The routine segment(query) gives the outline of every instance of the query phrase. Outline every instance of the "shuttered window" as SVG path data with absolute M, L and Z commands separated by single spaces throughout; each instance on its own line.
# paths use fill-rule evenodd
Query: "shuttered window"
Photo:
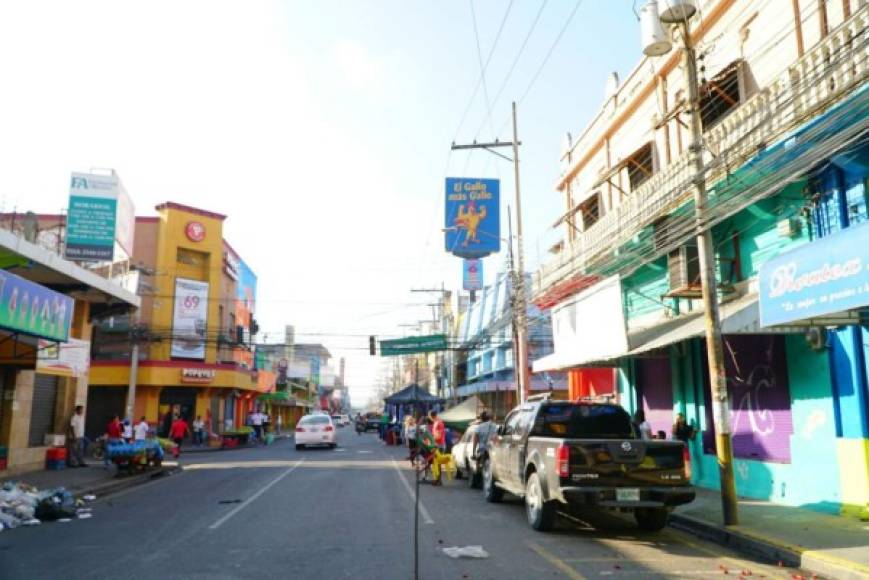
M 54 424 L 58 385 L 58 378 L 54 376 L 42 375 L 37 374 L 34 383 L 30 426 L 28 443 L 30 447 L 39 447 L 44 445 L 45 435 L 52 432 Z

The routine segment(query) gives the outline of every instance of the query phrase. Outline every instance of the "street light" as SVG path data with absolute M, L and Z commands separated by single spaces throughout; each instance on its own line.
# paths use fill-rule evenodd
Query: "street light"
M 721 327 L 716 291 L 717 285 L 711 232 L 704 224 L 704 216 L 707 200 L 704 163 L 702 157 L 702 136 L 696 55 L 690 34 L 688 22 L 696 11 L 693 0 L 661 0 L 663 10 L 659 13 L 657 0 L 648 0 L 640 13 L 643 53 L 650 57 L 662 56 L 670 51 L 672 44 L 661 23 L 678 26 L 686 74 L 686 89 L 690 119 L 691 139 L 688 148 L 690 160 L 695 172 L 692 185 L 694 195 L 697 244 L 700 266 L 706 342 L 718 461 L 719 465 L 722 506 L 725 525 L 736 525 L 738 521 L 738 507 L 735 486 L 730 418 L 730 405 L 726 385 Z

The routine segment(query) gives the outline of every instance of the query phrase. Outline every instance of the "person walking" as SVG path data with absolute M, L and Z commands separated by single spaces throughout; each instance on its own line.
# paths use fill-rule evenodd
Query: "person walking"
M 432 410 L 429 415 L 431 422 L 431 429 L 435 444 L 442 454 L 446 452 L 446 428 L 444 423 L 440 418 L 436 410 Z M 441 480 L 442 470 L 438 469 L 437 472 L 437 477 L 433 484 L 433 485 L 438 486 L 442 484 Z
M 198 415 L 193 423 L 193 431 L 194 441 L 197 447 L 201 447 L 205 439 L 205 423 L 202 421 L 201 416 Z
M 133 427 L 129 419 L 125 419 L 122 424 L 122 438 L 126 443 L 130 443 L 133 439 Z
M 258 408 L 250 416 L 251 426 L 253 427 L 257 441 L 258 442 L 262 440 L 263 434 L 263 426 L 264 416 L 260 412 Z
M 174 455 L 176 458 L 180 456 L 181 447 L 184 437 L 190 435 L 190 429 L 186 421 L 178 415 L 175 416 L 170 428 L 170 437 L 176 445 L 174 449 Z
M 103 465 L 104 469 L 109 469 L 111 464 L 109 457 L 109 449 L 122 441 L 122 429 L 123 427 L 120 421 L 119 416 L 115 415 L 109 422 L 106 427 L 105 436 L 106 437 L 105 448 L 103 456 Z
M 69 450 L 67 458 L 67 465 L 71 467 L 86 467 L 84 460 L 84 418 L 82 405 L 76 405 L 72 416 L 69 423 L 67 443 Z
M 271 428 L 271 418 L 267 411 L 261 412 L 263 424 L 262 422 L 262 433 L 263 431 L 262 443 L 265 444 L 267 443 L 266 439 Z
M 144 416 L 142 416 L 140 420 L 134 427 L 134 441 L 143 441 L 147 439 L 150 427 Z
M 405 438 L 409 453 L 408 458 L 412 465 L 418 448 L 417 439 L 417 424 L 416 420 L 412 415 L 408 415 L 405 424 Z

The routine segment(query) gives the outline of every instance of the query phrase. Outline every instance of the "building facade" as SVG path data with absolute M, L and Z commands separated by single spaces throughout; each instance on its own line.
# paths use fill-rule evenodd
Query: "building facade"
M 199 415 L 214 433 L 242 425 L 261 391 L 269 388 L 267 377 L 259 377 L 253 365 L 251 336 L 256 333 L 255 312 L 256 276 L 223 237 L 224 215 L 169 202 L 157 206 L 157 217 L 136 217 L 134 265 L 140 275 L 138 287 L 142 296 L 142 307 L 137 317 L 119 316 L 107 320 L 95 329 L 91 380 L 89 428 L 97 432 L 112 414 L 125 415 L 125 403 L 131 383 L 135 385 L 134 418 L 144 417 L 164 433 L 172 415 L 177 413 L 190 422 Z M 134 345 L 138 345 L 138 363 L 130 365 Z
M 140 302 L 138 297 L 99 275 L 61 257 L 62 247 L 47 249 L 40 244 L 39 229 L 36 220 L 32 220 L 33 227 L 25 240 L 17 230 L 0 229 L 0 302 L 2 309 L 0 316 L 0 477 L 43 468 L 46 464 L 46 453 L 50 447 L 62 446 L 75 406 L 87 404 L 90 363 L 90 345 L 93 323 L 110 313 L 134 310 Z
M 775 287 L 824 288 L 825 278 L 842 278 L 841 255 L 829 254 L 829 265 L 793 282 L 791 268 L 763 274 L 766 265 L 848 231 L 851 247 L 869 247 L 867 229 L 858 227 L 867 217 L 867 139 L 869 103 L 866 32 L 869 9 L 866 2 L 753 1 L 711 0 L 697 3 L 701 15 L 690 20 L 690 34 L 701 58 L 699 110 L 708 201 L 702 223 L 712 230 L 732 428 L 737 491 L 740 495 L 825 511 L 865 515 L 869 504 L 869 462 L 867 458 L 866 303 L 844 301 L 842 311 L 798 315 L 817 295 L 788 303 L 795 315 L 766 320 L 763 294 L 788 293 Z M 605 365 L 617 366 L 619 399 L 628 410 L 643 409 L 654 430 L 669 435 L 676 413 L 682 412 L 701 432 L 691 444 L 694 483 L 711 489 L 719 486 L 711 397 L 706 359 L 695 227 L 684 74 L 677 51 L 667 56 L 644 59 L 622 84 L 611 78 L 603 107 L 577 140 L 568 139 L 557 187 L 564 198 L 564 213 L 556 223 L 564 234 L 559 253 L 535 275 L 534 301 L 549 310 L 555 327 L 555 355 L 535 368 L 572 369 Z M 869 282 L 868 270 L 856 268 L 853 280 L 861 287 Z M 560 325 L 576 329 L 560 336 Z
M 511 282 L 509 273 L 498 273 L 493 283 L 477 293 L 476 300 L 468 304 L 467 311 L 462 315 L 459 342 L 459 347 L 466 352 L 466 363 L 465 382 L 457 387 L 456 394 L 460 399 L 476 395 L 497 418 L 502 418 L 519 403 L 515 379 L 514 331 Z M 527 314 L 528 320 L 529 362 L 551 355 L 553 347 L 550 318 L 533 305 L 529 305 Z M 564 373 L 555 371 L 532 374 L 529 386 L 530 394 L 549 391 L 562 392 L 567 391 L 567 381 Z

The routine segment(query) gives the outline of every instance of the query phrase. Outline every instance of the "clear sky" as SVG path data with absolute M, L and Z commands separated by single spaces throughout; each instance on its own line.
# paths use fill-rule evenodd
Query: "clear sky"
M 473 0 L 483 63 L 492 54 L 482 86 L 458 127 L 481 73 L 470 1 L 464 0 L 161 1 L 5 0 L 0 5 L 0 202 L 4 211 L 58 212 L 67 205 L 69 172 L 109 166 L 119 173 L 140 215 L 153 215 L 156 203 L 174 201 L 228 214 L 224 235 L 259 276 L 257 316 L 268 340 L 277 339 L 285 324 L 295 324 L 299 341 L 325 343 L 336 356 L 347 356 L 348 382 L 358 403 L 378 374 L 380 361 L 367 356 L 367 335 L 401 336 L 399 325 L 431 316 L 425 295 L 409 293 L 412 286 L 461 286 L 461 263 L 442 250 L 444 176 L 501 177 L 502 216 L 513 193 L 512 166 L 485 153 L 448 152 L 451 141 L 509 139 L 509 102 L 524 95 L 536 73 L 538 78 L 519 106 L 526 261 L 532 269 L 556 239 L 550 229 L 563 204 L 554 187 L 565 132 L 577 135 L 601 106 L 607 74 L 617 70 L 623 79 L 640 59 L 639 27 L 628 0 L 584 0 L 544 68 L 539 68 L 576 3 L 572 0 L 548 0 L 511 77 L 506 77 L 544 0 Z M 503 264 L 503 256 L 486 259 L 487 279 Z M 491 49 L 508 6 L 510 10 L 497 46 Z M 488 94 L 492 113 L 489 120 L 484 94 Z

